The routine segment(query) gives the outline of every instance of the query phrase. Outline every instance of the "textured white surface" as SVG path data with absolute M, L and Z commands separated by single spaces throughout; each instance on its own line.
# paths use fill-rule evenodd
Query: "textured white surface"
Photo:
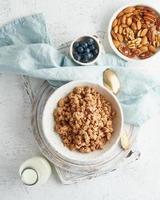
M 18 175 L 18 169 L 21 163 L 26 159 L 32 156 L 39 154 L 38 148 L 34 140 L 30 124 L 31 106 L 28 96 L 25 90 L 23 79 L 21 77 L 7 74 L 1 74 L 0 77 L 0 136 L 0 200 L 13 200 L 22 199 L 24 200 L 43 199 L 47 200 L 51 199 L 60 200 L 67 199 L 86 200 L 90 199 L 101 200 L 105 199 L 110 200 L 159 200 L 160 198 L 160 158 L 159 154 L 160 150 L 160 140 L 159 127 L 160 115 L 146 123 L 141 129 L 138 142 L 142 154 L 140 160 L 132 164 L 114 172 L 96 179 L 85 181 L 77 184 L 66 186 L 61 184 L 54 171 L 48 183 L 42 186 L 36 187 L 25 187 L 20 181 Z M 39 12 L 43 12 L 46 18 L 54 43 L 57 47 L 62 43 L 66 42 L 84 33 L 92 33 L 105 30 L 109 19 L 113 12 L 119 7 L 130 1 L 126 0 L 115 0 L 109 1 L 105 0 L 80 0 L 82 1 L 69 0 L 0 0 L 0 25 L 14 18 Z M 145 63 L 132 63 L 138 67 L 144 65 L 146 68 L 158 66 L 159 60 L 159 54 L 152 61 Z M 41 81 L 37 80 L 31 80 L 32 88 L 37 88 Z M 148 1 L 155 4 L 160 9 L 159 0 Z M 106 41 L 106 46 L 108 45 Z

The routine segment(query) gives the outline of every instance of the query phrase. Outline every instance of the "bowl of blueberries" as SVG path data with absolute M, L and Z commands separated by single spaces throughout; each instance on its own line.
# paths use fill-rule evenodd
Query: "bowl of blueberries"
M 70 48 L 70 55 L 74 62 L 80 65 L 90 65 L 96 62 L 100 54 L 100 47 L 99 40 L 94 36 L 87 35 L 85 36 L 80 37 L 72 42 Z

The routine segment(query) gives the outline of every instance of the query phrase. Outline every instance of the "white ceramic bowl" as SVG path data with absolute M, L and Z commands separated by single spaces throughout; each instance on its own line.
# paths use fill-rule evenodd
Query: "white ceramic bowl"
M 136 3 L 132 4 L 126 5 L 120 8 L 115 12 L 114 13 L 111 18 L 109 22 L 108 29 L 108 37 L 109 43 L 114 52 L 120 57 L 125 60 L 128 61 L 138 60 L 139 62 L 139 60 L 142 61 L 147 59 L 151 59 L 153 57 L 158 53 L 160 52 L 160 50 L 157 51 L 159 52 L 157 52 L 150 57 L 145 59 L 131 58 L 128 57 L 119 52 L 117 48 L 115 46 L 112 40 L 111 32 L 112 28 L 112 24 L 114 20 L 121 11 L 126 8 L 130 6 L 145 6 L 149 7 L 154 10 L 158 13 L 160 14 L 160 12 L 155 9 L 157 8 L 153 5 L 147 4 L 137 4 L 139 3 L 135 4 Z
M 101 52 L 101 48 L 98 38 L 95 36 L 89 35 L 85 35 L 83 36 L 82 36 L 78 38 L 77 38 L 74 40 L 73 41 L 70 46 L 70 55 L 73 61 L 78 64 L 81 65 L 85 66 L 90 65 L 96 62 Z M 95 59 L 90 62 L 84 63 L 79 61 L 74 58 L 73 53 L 73 45 L 76 41 L 80 41 L 84 38 L 86 38 L 87 37 L 92 38 L 96 43 L 98 48 L 98 52 L 99 50 L 98 54 Z
M 95 165 L 96 161 L 98 161 L 104 158 L 111 152 L 118 143 L 123 125 L 123 115 L 121 107 L 117 99 L 109 90 L 104 87 L 94 83 L 82 81 L 73 81 L 71 82 L 66 84 L 56 90 L 48 99 L 44 108 L 43 113 L 42 119 L 43 137 L 46 143 L 64 159 L 75 162 L 82 163 L 94 163 Z M 98 92 L 102 94 L 107 100 L 111 102 L 113 108 L 116 112 L 116 116 L 113 122 L 114 132 L 114 133 L 110 141 L 106 143 L 105 147 L 101 150 L 97 150 L 93 152 L 87 153 L 81 153 L 77 151 L 72 151 L 65 147 L 62 142 L 59 135 L 54 131 L 54 123 L 53 112 L 56 108 L 59 100 L 60 99 L 64 97 L 76 87 L 77 86 L 87 86 L 95 88 Z

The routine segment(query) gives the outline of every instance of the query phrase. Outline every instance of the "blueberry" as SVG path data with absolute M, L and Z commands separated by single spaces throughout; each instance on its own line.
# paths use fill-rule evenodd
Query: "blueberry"
M 77 49 L 77 52 L 82 53 L 84 52 L 84 48 L 81 46 L 80 45 Z
M 85 50 L 88 46 L 89 45 L 85 42 L 84 43 L 83 41 L 82 46 Z
M 82 62 L 87 63 L 89 62 L 89 59 L 87 58 L 83 58 Z
M 76 52 L 75 53 L 74 51 L 73 56 L 77 61 L 80 61 L 81 60 L 81 56 Z
M 88 59 L 88 53 L 86 53 L 82 56 L 87 59 Z
M 88 54 L 84 54 L 82 60 L 82 61 L 86 63 L 90 61 L 89 60 Z
M 95 46 L 93 45 L 92 45 L 89 47 L 91 51 L 94 50 L 95 50 Z
M 78 42 L 74 42 L 73 47 L 75 50 L 78 46 L 79 48 L 80 43 Z
M 88 53 L 88 56 L 89 60 L 93 59 L 93 57 L 94 57 L 92 53 Z
M 85 51 L 86 53 L 90 53 L 90 49 L 88 48 L 86 48 Z
M 89 37 L 87 41 L 88 45 L 93 45 L 94 43 L 94 39 L 90 38 Z
M 93 52 L 94 55 L 97 56 L 99 51 L 97 50 L 99 49 L 95 49 Z

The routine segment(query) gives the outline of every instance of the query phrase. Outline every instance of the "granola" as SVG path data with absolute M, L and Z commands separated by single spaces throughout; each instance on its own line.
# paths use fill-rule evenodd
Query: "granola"
M 113 110 L 110 102 L 105 99 L 102 95 L 93 88 L 89 87 L 77 87 L 65 97 L 59 100 L 58 105 L 54 112 L 55 128 L 54 126 L 55 131 L 59 134 L 64 145 L 71 150 L 76 150 L 80 152 L 86 153 L 100 149 L 103 149 L 104 145 L 110 140 L 114 131 L 113 124 L 113 120 L 116 113 Z

